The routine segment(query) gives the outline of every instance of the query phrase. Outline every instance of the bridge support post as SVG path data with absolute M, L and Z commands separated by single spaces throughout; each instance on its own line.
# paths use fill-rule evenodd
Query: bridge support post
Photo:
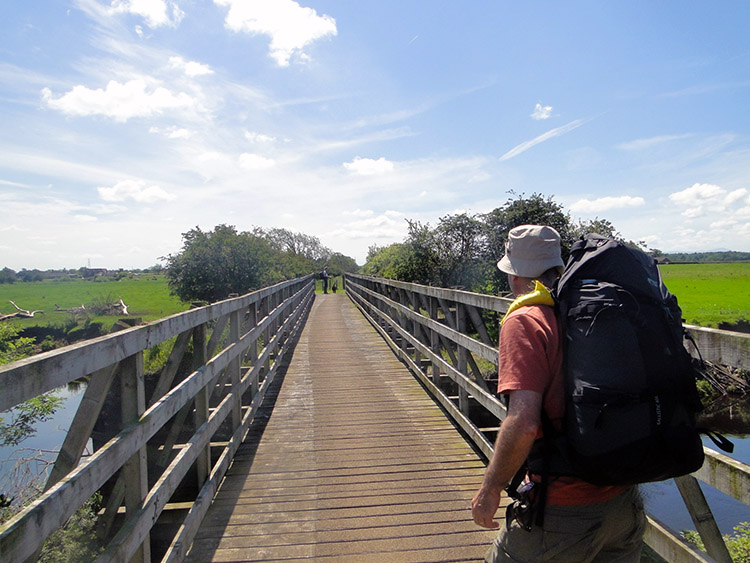
M 464 335 L 467 329 L 467 314 L 465 305 L 456 302 L 456 320 L 457 330 Z M 468 364 L 467 357 L 468 351 L 462 346 L 457 344 L 457 370 L 463 374 L 467 374 L 467 368 Z M 458 391 L 459 402 L 458 400 L 459 409 L 465 416 L 469 416 L 469 397 L 467 392 L 463 387 L 459 386 Z
M 706 548 L 707 553 L 718 563 L 731 563 L 732 559 L 700 486 L 696 478 L 690 475 L 686 475 L 674 479 L 680 493 L 688 509 L 694 524 Z
M 439 334 L 434 330 L 430 330 L 430 345 L 432 352 L 436 355 L 440 355 L 440 343 Z M 435 298 L 429 297 L 429 312 L 430 318 L 434 321 L 438 321 L 438 305 Z M 438 363 L 433 361 L 431 369 L 432 380 L 435 385 L 439 386 L 440 382 L 440 367 Z
M 144 377 L 143 352 L 139 352 L 122 362 L 120 374 L 121 388 L 122 420 L 123 426 L 127 426 L 136 422 L 146 408 Z M 122 467 L 122 476 L 125 487 L 124 496 L 127 518 L 138 512 L 149 491 L 147 460 L 147 449 L 144 445 L 140 450 L 133 455 Z M 138 549 L 131 560 L 144 563 L 150 563 L 151 559 L 149 534 L 146 534 L 144 541 Z
M 238 354 L 230 363 L 228 367 L 231 385 L 231 392 L 233 397 L 232 418 L 232 430 L 235 431 L 242 423 L 240 383 L 241 377 L 241 360 L 242 354 Z M 239 311 L 234 311 L 230 317 L 230 335 L 229 333 L 230 342 L 236 345 L 239 341 L 240 337 L 240 322 Z
M 193 368 L 197 370 L 206 363 L 206 326 L 203 324 L 193 328 Z M 195 397 L 194 425 L 196 429 L 206 422 L 209 417 L 209 406 L 211 390 L 206 387 L 197 393 Z M 198 457 L 196 461 L 196 465 L 198 482 L 199 489 L 207 479 L 210 474 L 211 466 L 210 444 L 208 444 Z
M 258 312 L 256 303 L 251 303 L 247 313 L 247 330 L 249 331 L 257 326 Z M 245 358 L 254 366 L 257 364 L 258 358 L 258 339 L 256 338 L 251 341 L 249 349 Z M 258 393 L 258 377 L 256 374 L 249 387 L 250 399 L 251 399 Z

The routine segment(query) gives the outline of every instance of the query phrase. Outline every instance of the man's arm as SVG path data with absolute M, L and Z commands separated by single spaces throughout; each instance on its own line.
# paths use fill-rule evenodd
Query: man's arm
M 493 456 L 485 472 L 483 484 L 472 500 L 472 510 L 474 521 L 480 526 L 492 529 L 499 527 L 499 523 L 493 518 L 500 504 L 501 494 L 528 456 L 541 424 L 540 416 L 542 401 L 542 395 L 536 391 L 518 390 L 509 392 L 508 412 L 500 427 L 495 444 Z

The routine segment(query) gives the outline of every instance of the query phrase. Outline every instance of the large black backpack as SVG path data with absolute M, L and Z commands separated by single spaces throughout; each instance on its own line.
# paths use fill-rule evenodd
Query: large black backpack
M 690 355 L 684 346 L 681 311 L 674 296 L 665 287 L 654 259 L 641 251 L 600 235 L 589 234 L 573 245 L 564 273 L 553 290 L 563 334 L 566 410 L 562 433 L 555 431 L 544 414 L 545 438 L 536 444 L 529 459 L 529 470 L 544 475 L 574 475 L 598 485 L 624 485 L 661 480 L 690 473 L 700 468 L 704 460 L 700 431 L 696 426 L 696 415 L 702 409 L 696 386 L 696 375 Z M 723 450 L 732 447 L 724 438 Z

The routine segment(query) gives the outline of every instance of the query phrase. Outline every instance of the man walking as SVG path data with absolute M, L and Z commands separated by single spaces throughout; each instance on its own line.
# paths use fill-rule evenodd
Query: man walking
M 507 274 L 511 289 L 516 299 L 502 323 L 499 347 L 499 368 L 498 393 L 508 396 L 508 409 L 497 436 L 493 456 L 486 470 L 482 485 L 472 501 L 473 519 L 479 526 L 492 529 L 501 527 L 494 517 L 500 503 L 501 495 L 528 457 L 534 443 L 542 437 L 542 410 L 556 429 L 560 429 L 564 412 L 563 347 L 549 289 L 563 270 L 559 234 L 549 226 L 523 225 L 509 231 L 505 255 L 498 263 L 498 268 Z M 580 563 L 585 562 L 639 562 L 645 523 L 643 504 L 636 487 L 594 485 L 575 477 L 551 476 L 543 481 L 542 476 L 526 473 L 523 486 L 525 504 L 508 511 L 505 523 L 486 556 L 487 562 L 506 561 L 528 562 L 545 561 Z
M 328 294 L 328 280 L 330 276 L 329 277 L 328 270 L 328 266 L 325 266 L 322 272 L 321 271 L 321 276 L 324 294 Z

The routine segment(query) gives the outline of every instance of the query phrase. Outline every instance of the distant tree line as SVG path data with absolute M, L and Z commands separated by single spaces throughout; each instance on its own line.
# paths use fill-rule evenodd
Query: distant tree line
M 323 246 L 318 238 L 284 229 L 263 229 L 257 227 L 250 231 L 238 232 L 234 226 L 222 224 L 209 231 L 204 231 L 197 227 L 183 234 L 183 245 L 181 251 L 162 258 L 166 263 L 166 273 L 171 293 L 185 301 L 199 300 L 213 302 L 227 298 L 231 294 L 243 294 L 287 279 L 291 279 L 322 270 L 325 265 L 329 265 L 329 274 L 333 276 L 348 272 L 356 272 L 359 268 L 354 259 Z
M 83 267 L 76 269 L 51 269 L 47 270 L 31 269 L 22 269 L 18 272 L 7 267 L 0 269 L 0 284 L 12 284 L 18 282 L 37 282 L 52 279 L 92 279 L 100 275 L 106 271 L 108 275 L 116 278 L 121 277 L 135 273 L 159 273 L 163 267 L 158 264 L 149 268 L 128 270 L 122 269 L 109 271 L 101 268 L 91 268 Z
M 714 252 L 680 253 L 664 253 L 663 256 L 674 263 L 707 263 L 730 262 L 750 261 L 750 252 L 724 251 L 718 251 Z
M 553 198 L 534 193 L 528 197 L 511 192 L 505 204 L 485 214 L 458 214 L 441 217 L 435 227 L 408 219 L 408 234 L 404 242 L 383 246 L 371 246 L 362 272 L 368 275 L 443 287 L 464 289 L 470 291 L 489 294 L 500 294 L 509 290 L 506 275 L 498 270 L 496 263 L 503 256 L 508 231 L 514 227 L 525 224 L 542 224 L 554 227 L 560 233 L 563 249 L 563 258 L 567 260 L 568 248 L 583 234 L 594 232 L 624 240 L 611 222 L 601 219 L 574 222 L 568 213 Z M 643 241 L 624 241 L 629 244 L 648 250 Z M 654 256 L 662 253 L 656 249 L 650 249 Z

